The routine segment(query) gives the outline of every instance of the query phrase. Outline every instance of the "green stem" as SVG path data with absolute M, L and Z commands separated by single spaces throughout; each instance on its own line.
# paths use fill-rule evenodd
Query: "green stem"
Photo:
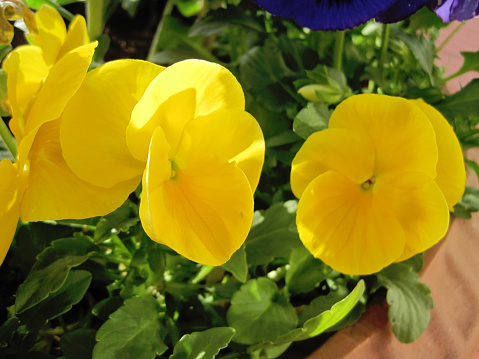
M 466 23 L 464 20 L 463 22 L 454 29 L 446 38 L 436 50 L 437 53 L 439 53 L 445 46 L 457 33 Z
M 103 33 L 104 27 L 104 23 L 103 19 L 105 6 L 104 0 L 88 0 L 86 4 L 86 12 L 88 33 L 91 40 L 95 40 L 99 38 Z
M 381 47 L 379 57 L 379 68 L 381 72 L 382 73 L 384 69 L 384 65 L 386 58 L 388 50 L 389 43 L 390 29 L 390 24 L 383 24 L 382 34 L 381 39 Z
M 340 70 L 342 69 L 342 63 L 344 50 L 345 32 L 346 31 L 337 31 L 336 34 L 335 46 L 334 49 L 333 66 L 335 69 Z
M 151 43 L 146 60 L 150 62 L 155 54 L 156 54 L 159 41 L 164 25 L 166 17 L 171 14 L 175 1 L 176 0 L 168 0 L 165 6 L 163 13 L 163 15 L 159 23 Z
M 16 142 L 13 136 L 2 118 L 0 121 L 0 136 L 3 140 L 6 146 L 12 155 L 14 159 L 17 157 L 17 147 Z

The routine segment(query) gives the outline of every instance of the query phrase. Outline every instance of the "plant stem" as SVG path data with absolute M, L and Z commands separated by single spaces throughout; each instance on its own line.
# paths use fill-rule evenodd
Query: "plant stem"
M 381 47 L 379 57 L 379 68 L 381 72 L 382 73 L 384 69 L 384 64 L 387 54 L 389 42 L 390 28 L 390 24 L 383 24 L 381 40 Z
M 155 33 L 150 46 L 146 60 L 150 62 L 155 54 L 156 54 L 159 41 L 164 25 L 165 19 L 167 16 L 171 14 L 175 1 L 176 0 L 168 0 L 163 11 L 163 13 L 162 17 L 159 22 Z
M 104 0 L 87 0 L 86 7 L 86 12 L 88 32 L 91 40 L 95 40 L 99 38 L 103 34 L 104 26 L 103 16 L 104 14 Z
M 12 155 L 14 159 L 17 157 L 17 147 L 16 142 L 7 126 L 3 120 L 2 118 L 0 121 L 0 136 L 3 140 L 6 146 Z
M 346 31 L 337 31 L 336 34 L 333 62 L 333 67 L 338 70 L 342 70 L 342 63 L 344 50 L 345 32 Z
M 436 51 L 438 54 L 444 47 L 457 33 L 466 23 L 464 20 L 463 22 L 456 27 L 437 48 Z

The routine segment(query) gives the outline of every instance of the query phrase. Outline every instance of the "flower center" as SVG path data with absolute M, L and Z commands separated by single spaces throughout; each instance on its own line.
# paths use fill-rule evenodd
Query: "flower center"
M 364 190 L 370 190 L 374 184 L 376 179 L 377 178 L 373 175 L 371 178 L 361 184 L 361 188 Z
M 170 180 L 176 179 L 175 178 L 177 175 L 178 166 L 177 165 L 174 161 L 170 160 L 171 164 L 171 169 Z

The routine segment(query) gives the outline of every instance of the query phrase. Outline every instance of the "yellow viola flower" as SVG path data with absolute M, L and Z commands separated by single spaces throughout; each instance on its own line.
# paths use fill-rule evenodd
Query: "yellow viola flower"
M 63 58 L 72 51 L 89 43 L 85 20 L 82 16 L 77 15 L 71 23 L 67 32 L 65 24 L 60 14 L 52 7 L 44 5 L 35 13 L 36 32 L 32 32 L 29 37 L 31 44 L 20 46 L 10 53 L 4 61 L 2 67 L 7 72 L 8 102 L 12 116 L 10 127 L 17 140 L 21 140 L 25 134 L 24 114 L 32 100 L 48 78 L 50 83 L 57 84 L 59 80 L 68 81 L 76 77 L 69 72 L 84 71 L 83 66 L 81 69 L 69 68 L 72 64 L 72 54 L 67 59 Z M 14 68 L 11 64 L 13 56 L 18 57 L 20 66 Z M 57 73 L 50 77 L 53 68 L 58 62 L 62 65 L 55 67 Z M 63 87 L 56 86 L 50 90 L 61 92 Z M 71 94 L 64 94 L 64 97 L 71 97 Z M 13 104 L 12 96 L 16 96 Z
M 140 216 L 144 229 L 150 238 L 166 245 L 193 261 L 210 265 L 224 264 L 244 241 L 249 231 L 253 216 L 253 194 L 258 183 L 264 159 L 264 142 L 261 130 L 255 119 L 244 110 L 244 96 L 241 87 L 233 75 L 220 65 L 198 60 L 189 60 L 174 64 L 166 69 L 147 62 L 131 60 L 120 60 L 108 63 L 90 72 L 79 90 L 66 107 L 61 124 L 61 143 L 66 161 L 76 174 L 84 180 L 107 189 L 113 186 L 124 186 L 124 200 L 135 187 L 142 181 Z
M 342 102 L 333 112 L 328 129 L 310 135 L 292 162 L 291 182 L 292 190 L 299 200 L 297 214 L 297 225 L 301 240 L 314 256 L 322 260 L 333 268 L 346 274 L 372 274 L 394 262 L 401 261 L 425 250 L 439 241 L 446 233 L 449 222 L 449 212 L 462 196 L 465 186 L 466 174 L 460 145 L 452 129 L 441 114 L 421 100 L 410 100 L 382 95 L 356 95 Z
M 17 158 L 13 164 L 7 158 L 0 163 L 0 265 L 4 259 L 14 235 L 19 218 L 23 221 L 33 221 L 88 218 L 109 213 L 119 207 L 124 202 L 122 186 L 113 186 L 108 189 L 97 187 L 77 177 L 66 164 L 60 144 L 60 127 L 63 110 L 82 83 L 90 65 L 97 43 L 68 42 L 68 35 L 61 49 L 73 47 L 64 54 L 58 53 L 55 62 L 48 66 L 44 59 L 42 47 L 34 45 L 26 45 L 13 50 L 4 61 L 3 67 L 8 75 L 7 82 L 8 99 L 12 112 L 10 126 L 17 140 Z M 49 13 L 51 8 L 43 8 L 36 14 L 39 25 L 39 35 L 43 34 L 42 25 L 38 19 L 42 17 L 42 9 Z

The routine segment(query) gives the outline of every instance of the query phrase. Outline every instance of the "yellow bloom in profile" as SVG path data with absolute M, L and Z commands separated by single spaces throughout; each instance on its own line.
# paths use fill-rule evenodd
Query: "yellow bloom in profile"
M 3 67 L 8 74 L 7 83 L 8 100 L 12 111 L 11 127 L 17 141 L 18 154 L 15 163 L 7 159 L 0 161 L 0 265 L 4 259 L 14 235 L 19 218 L 23 221 L 35 221 L 86 218 L 109 213 L 122 204 L 122 188 L 113 187 L 108 189 L 97 187 L 77 177 L 66 164 L 60 144 L 60 128 L 62 113 L 66 105 L 79 88 L 86 75 L 96 46 L 96 42 L 83 45 L 83 41 L 69 43 L 67 35 L 61 49 L 73 48 L 64 54 L 59 51 L 54 62 L 49 66 L 44 60 L 45 51 L 40 47 L 32 44 L 20 47 L 11 52 L 4 62 Z M 42 24 L 43 14 L 51 15 L 51 8 L 43 7 L 36 15 L 39 26 L 39 36 L 43 35 Z M 52 20 L 53 27 L 56 22 Z
M 18 142 L 25 136 L 25 122 L 23 118 L 29 104 L 35 97 L 37 93 L 49 77 L 51 83 L 74 81 L 76 75 L 71 75 L 70 72 L 85 72 L 84 66 L 77 70 L 72 67 L 72 57 L 71 53 L 65 60 L 64 57 L 72 51 L 90 43 L 87 33 L 85 19 L 81 16 L 76 16 L 70 25 L 68 31 L 60 14 L 50 6 L 44 5 L 35 13 L 35 22 L 37 26 L 37 31 L 30 34 L 29 38 L 32 44 L 20 46 L 10 53 L 4 61 L 2 66 L 7 74 L 8 101 L 12 115 L 10 126 Z M 50 91 L 57 91 L 57 95 L 65 97 L 71 97 L 71 93 L 63 94 L 62 85 L 50 87 Z M 55 76 L 50 76 L 50 72 L 57 63 Z M 12 57 L 18 58 L 18 66 L 13 65 Z M 15 103 L 12 105 L 12 97 L 15 97 Z M 30 128 L 36 127 L 34 123 Z M 29 116 L 35 119 L 36 116 Z M 88 67 L 91 61 L 89 60 Z
M 86 181 L 106 189 L 116 186 L 124 186 L 124 199 L 142 182 L 140 216 L 144 229 L 150 238 L 166 245 L 191 260 L 210 265 L 224 264 L 246 239 L 253 219 L 253 194 L 258 183 L 264 159 L 264 142 L 261 130 L 255 119 L 244 110 L 244 96 L 241 87 L 233 75 L 220 65 L 198 60 L 189 60 L 174 64 L 166 69 L 148 62 L 129 60 L 120 60 L 108 63 L 88 73 L 84 83 L 65 109 L 61 126 L 61 142 L 66 161 L 76 174 Z
M 371 274 L 394 262 L 401 261 L 425 250 L 439 241 L 446 233 L 449 222 L 449 211 L 461 198 L 465 185 L 465 169 L 460 145 L 451 127 L 439 112 L 420 100 L 410 100 L 382 95 L 356 95 L 342 102 L 333 112 L 328 129 L 315 133 L 308 138 L 293 160 L 291 176 L 292 190 L 299 199 L 297 214 L 297 225 L 301 240 L 311 253 L 335 269 L 346 274 Z

